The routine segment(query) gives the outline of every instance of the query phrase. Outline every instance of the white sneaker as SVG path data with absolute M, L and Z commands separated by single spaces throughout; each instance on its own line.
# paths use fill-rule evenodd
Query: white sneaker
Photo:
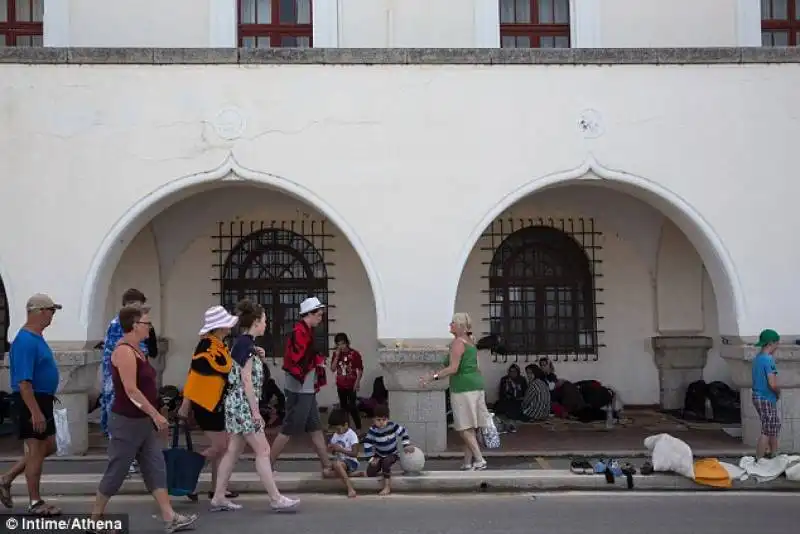
M 462 465 L 460 468 L 461 471 L 469 471 L 473 470 L 473 464 L 469 463 L 470 464 L 464 463 L 466 464 L 462 464 Z
M 472 469 L 476 471 L 485 470 L 487 469 L 488 464 L 486 460 L 485 459 L 480 462 L 474 462 L 472 466 Z
M 272 510 L 277 511 L 289 511 L 295 508 L 300 504 L 300 500 L 294 499 L 289 498 L 285 496 L 281 496 L 277 501 L 271 503 Z

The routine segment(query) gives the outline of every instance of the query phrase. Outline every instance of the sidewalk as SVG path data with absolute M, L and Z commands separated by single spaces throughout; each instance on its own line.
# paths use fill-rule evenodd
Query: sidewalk
M 412 476 L 397 475 L 392 481 L 393 491 L 400 493 L 451 493 L 484 492 L 498 493 L 626 490 L 625 477 L 618 478 L 615 484 L 608 484 L 602 475 L 576 475 L 564 470 L 489 470 L 480 472 L 441 471 Z M 46 475 L 42 477 L 41 488 L 43 495 L 76 496 L 90 496 L 95 494 L 101 475 L 97 474 L 70 474 L 66 475 Z M 281 491 L 290 494 L 315 493 L 343 493 L 341 481 L 321 478 L 320 473 L 276 473 L 276 481 Z M 656 474 L 647 476 L 640 475 L 634 476 L 634 490 L 661 491 L 717 491 L 677 475 Z M 734 491 L 800 491 L 800 483 L 790 482 L 782 477 L 772 482 L 760 484 L 752 480 L 734 483 Z M 263 487 L 255 472 L 240 472 L 233 475 L 230 487 L 242 493 L 264 493 Z M 147 493 L 140 477 L 134 477 L 126 481 L 120 490 L 119 495 L 142 495 Z M 378 479 L 354 478 L 352 482 L 359 492 L 378 492 L 380 482 Z M 26 481 L 21 476 L 12 487 L 12 495 L 20 497 L 27 497 Z M 203 501 L 207 501 L 205 494 L 210 488 L 210 475 L 203 472 L 198 489 Z

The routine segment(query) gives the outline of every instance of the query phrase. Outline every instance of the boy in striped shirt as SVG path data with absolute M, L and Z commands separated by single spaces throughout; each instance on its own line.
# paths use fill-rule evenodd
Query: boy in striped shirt
M 403 448 L 406 453 L 412 453 L 415 449 L 410 443 L 410 439 L 406 430 L 403 426 L 389 420 L 389 408 L 383 404 L 374 408 L 373 424 L 363 438 L 364 452 L 369 461 L 367 468 L 367 476 L 376 477 L 380 473 L 383 478 L 383 486 L 378 495 L 386 496 L 390 494 L 391 469 L 394 463 L 398 461 L 399 446 Z

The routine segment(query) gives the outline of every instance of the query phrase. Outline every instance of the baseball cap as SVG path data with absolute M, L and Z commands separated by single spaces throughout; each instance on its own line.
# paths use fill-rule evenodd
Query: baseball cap
M 765 329 L 760 333 L 758 341 L 755 344 L 756 347 L 763 347 L 770 344 L 779 342 L 780 338 L 779 334 L 775 330 L 769 329 Z
M 29 298 L 26 305 L 27 311 L 35 311 L 47 309 L 54 309 L 58 310 L 62 309 L 62 305 L 55 303 L 52 298 L 45 294 L 37 293 Z

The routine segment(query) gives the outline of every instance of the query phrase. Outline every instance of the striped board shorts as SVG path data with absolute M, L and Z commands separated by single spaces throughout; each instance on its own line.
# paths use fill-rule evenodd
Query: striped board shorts
M 761 428 L 761 434 L 768 437 L 778 437 L 781 427 L 780 417 L 776 403 L 757 397 L 753 397 L 752 402 L 760 418 Z

